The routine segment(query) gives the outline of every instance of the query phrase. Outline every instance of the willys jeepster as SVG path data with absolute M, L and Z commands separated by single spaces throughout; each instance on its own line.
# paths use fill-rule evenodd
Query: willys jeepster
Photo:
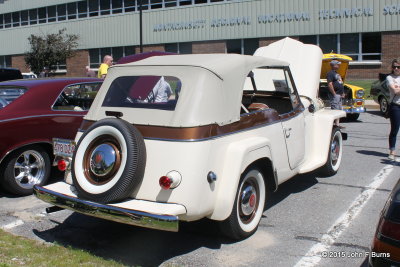
M 138 226 L 178 232 L 179 221 L 191 221 L 207 218 L 218 222 L 223 233 L 234 239 L 245 238 L 255 232 L 260 221 L 269 194 L 285 181 L 298 174 L 320 169 L 328 175 L 333 175 L 338 171 L 342 157 L 342 142 L 346 137 L 334 124 L 334 119 L 346 116 L 344 111 L 325 109 L 317 96 L 322 53 L 318 47 L 287 39 L 259 49 L 259 56 L 250 56 L 226 54 L 177 55 L 151 57 L 140 61 L 111 67 L 98 93 L 75 138 L 76 146 L 64 181 L 44 186 L 35 186 L 35 193 L 37 197 L 58 207 L 97 217 Z M 292 59 L 290 63 L 279 59 L 282 55 Z M 65 145 L 75 145 L 72 141 Z

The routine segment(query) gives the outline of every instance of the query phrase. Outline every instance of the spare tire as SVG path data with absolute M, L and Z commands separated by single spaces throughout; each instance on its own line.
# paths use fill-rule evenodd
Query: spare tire
M 95 123 L 83 134 L 78 143 L 73 156 L 71 173 L 74 185 L 77 191 L 78 197 L 96 202 L 103 203 L 117 202 L 128 198 L 136 187 L 140 184 L 143 178 L 146 162 L 146 150 L 143 137 L 139 131 L 134 126 L 123 120 L 114 118 L 107 118 L 99 121 Z

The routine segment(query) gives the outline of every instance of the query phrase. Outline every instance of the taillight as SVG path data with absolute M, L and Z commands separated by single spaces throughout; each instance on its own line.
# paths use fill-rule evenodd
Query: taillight
M 60 160 L 58 160 L 57 165 L 58 169 L 61 171 L 65 171 L 67 168 L 68 164 L 66 160 L 62 159 Z
M 170 171 L 167 175 L 160 177 L 159 182 L 160 187 L 165 190 L 176 188 L 180 183 L 182 179 L 182 178 L 179 172 L 175 171 Z
M 378 230 L 378 238 L 382 235 L 388 238 L 398 241 L 400 240 L 400 224 L 389 221 L 383 218 L 380 223 Z

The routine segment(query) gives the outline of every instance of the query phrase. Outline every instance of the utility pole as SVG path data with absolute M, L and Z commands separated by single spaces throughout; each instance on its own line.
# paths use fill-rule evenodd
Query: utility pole
M 139 17 L 140 23 L 140 27 L 139 25 L 140 29 L 140 53 L 143 53 L 143 31 L 142 27 L 143 29 L 142 13 L 142 0 L 138 0 L 139 2 L 139 11 L 140 19 Z

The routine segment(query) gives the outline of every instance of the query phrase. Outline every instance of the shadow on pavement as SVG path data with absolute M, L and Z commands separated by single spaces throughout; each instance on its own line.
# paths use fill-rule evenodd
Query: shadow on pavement
M 228 244 L 234 242 L 219 236 L 217 225 L 209 220 L 203 220 L 196 222 L 180 224 L 180 231 L 177 233 L 160 231 L 137 227 L 85 216 L 78 213 L 74 213 L 61 224 L 51 229 L 45 231 L 41 231 L 34 229 L 33 232 L 44 241 L 85 250 L 97 256 L 107 259 L 111 259 L 129 266 L 158 266 L 171 258 L 189 253 L 203 247 L 211 249 L 217 249 L 221 248 L 221 244 Z
M 389 153 L 384 153 L 376 151 L 364 150 L 357 150 L 356 152 L 364 155 L 368 155 L 381 157 L 385 159 L 387 158 L 388 154 Z
M 55 227 L 44 231 L 34 229 L 33 233 L 46 242 L 55 243 L 62 245 L 85 250 L 97 256 L 107 259 L 111 259 L 130 266 L 157 266 L 167 261 L 172 258 L 183 255 L 204 247 L 213 250 L 220 249 L 223 244 L 232 244 L 236 242 L 221 236 L 219 232 L 218 226 L 215 222 L 205 219 L 189 223 L 183 222 L 180 223 L 180 229 L 178 233 L 159 231 L 127 225 L 91 217 L 76 213 L 72 213 L 63 223 L 53 222 L 59 224 Z M 299 175 L 280 185 L 279 190 L 272 194 L 265 209 L 270 208 L 283 200 L 290 195 L 304 191 L 318 183 L 314 173 Z

